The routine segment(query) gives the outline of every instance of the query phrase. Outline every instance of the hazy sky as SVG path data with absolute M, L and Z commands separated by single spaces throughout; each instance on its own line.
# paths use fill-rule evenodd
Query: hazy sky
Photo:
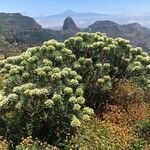
M 79 12 L 93 12 L 109 14 L 113 14 L 130 15 L 135 15 L 150 14 L 150 0 L 0 0 L 0 12 L 19 12 L 25 14 L 23 15 L 35 16 L 39 16 L 57 14 L 69 9 Z

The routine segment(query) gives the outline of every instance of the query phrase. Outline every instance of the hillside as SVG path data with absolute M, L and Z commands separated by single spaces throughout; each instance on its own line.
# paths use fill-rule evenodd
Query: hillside
M 81 32 L 75 36 L 65 40 L 65 42 L 58 42 L 54 40 L 45 41 L 42 46 L 33 47 L 18 56 L 9 57 L 0 61 L 0 150 L 77 150 L 87 150 L 150 150 L 150 70 L 150 56 L 140 48 L 132 46 L 129 41 L 122 38 L 111 38 L 99 32 L 95 33 Z
M 18 13 L 0 13 L 0 35 L 2 35 L 8 38 L 9 39 L 11 39 L 11 36 L 15 36 L 17 34 L 21 32 L 30 31 L 42 30 L 41 26 L 37 23 L 36 23 L 34 19 L 26 16 L 24 16 Z
M 6 50 L 7 55 L 15 55 L 21 52 L 26 50 L 27 48 L 35 45 L 39 45 L 43 43 L 46 40 L 50 39 L 50 38 L 49 34 L 50 30 L 48 31 L 44 29 L 32 18 L 25 16 L 22 15 L 18 13 L 0 13 L 0 36 L 3 36 L 5 40 L 1 41 L 1 50 L 4 51 Z

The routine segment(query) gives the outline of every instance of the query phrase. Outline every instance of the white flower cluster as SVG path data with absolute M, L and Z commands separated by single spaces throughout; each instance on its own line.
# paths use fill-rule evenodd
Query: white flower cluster
M 121 45 L 125 45 L 129 43 L 130 41 L 122 38 L 120 37 L 115 39 L 117 40 L 116 41 Z
M 85 65 L 88 66 L 92 64 L 92 60 L 93 59 L 89 58 L 80 57 L 78 61 L 78 62 L 81 67 Z
M 106 44 L 102 41 L 97 41 L 99 42 L 96 42 L 91 46 L 95 49 L 100 49 L 104 47 L 105 45 Z
M 76 91 L 76 95 L 79 96 L 83 96 L 84 92 L 82 88 L 77 88 Z
M 12 74 L 18 74 L 23 72 L 24 71 L 24 67 L 22 66 L 12 65 L 10 70 L 9 73 Z
M 62 98 L 60 94 L 54 94 L 52 98 L 52 100 L 56 102 L 56 101 L 60 101 Z
M 34 62 L 38 61 L 38 57 L 37 56 L 33 56 L 27 59 L 29 60 L 26 60 L 30 63 L 36 63 Z
M 64 56 L 68 56 L 72 54 L 72 51 L 70 49 L 64 48 L 61 50 L 62 55 Z
M 71 123 L 72 128 L 73 127 L 80 127 L 81 123 L 78 118 L 74 115 L 73 115 Z
M 84 107 L 83 110 L 83 112 L 84 114 L 93 115 L 94 113 L 93 109 L 92 109 L 88 107 Z
M 20 86 L 14 87 L 13 90 L 14 93 L 19 93 L 23 92 L 28 89 L 32 89 L 36 86 L 35 85 L 31 83 L 26 83 L 28 84 L 24 84 Z
M 50 40 L 46 42 L 45 41 L 43 45 L 47 47 L 52 46 L 53 46 L 57 49 L 55 50 L 59 50 L 65 47 L 63 43 L 59 42 L 58 42 L 55 40 Z
M 51 99 L 47 99 L 49 100 L 46 100 L 44 104 L 47 106 L 45 107 L 51 108 L 53 108 L 51 107 L 55 104 L 54 103 Z
M 73 89 L 69 87 L 68 87 L 64 88 L 64 90 L 65 94 L 70 95 L 73 93 Z
M 71 103 L 75 103 L 73 104 L 77 103 L 77 98 L 73 96 L 69 98 L 69 102 Z
M 85 97 L 84 99 L 81 95 L 80 97 L 77 97 L 77 103 L 81 105 L 85 103 Z
M 104 90 L 108 90 L 112 88 L 112 85 L 110 76 L 103 76 L 102 78 L 98 79 L 98 83 L 100 87 Z
M 53 62 L 48 59 L 44 59 L 43 62 L 44 65 L 48 66 L 52 66 L 53 63 L 51 63 Z
M 79 111 L 81 108 L 82 107 L 78 104 L 74 104 L 73 110 L 75 110 Z
M 28 89 L 24 91 L 24 93 L 25 95 L 34 97 L 38 96 L 39 97 L 48 95 L 49 91 L 48 90 L 43 88 L 44 89 L 40 89 L 34 88 L 36 89 L 28 90 Z
M 70 79 L 72 80 L 69 80 L 69 83 L 71 87 L 79 86 L 77 85 L 79 84 L 78 80 L 74 79 Z

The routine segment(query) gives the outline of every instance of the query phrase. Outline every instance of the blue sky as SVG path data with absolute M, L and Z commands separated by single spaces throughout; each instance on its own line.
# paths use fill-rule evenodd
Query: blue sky
M 110 14 L 132 15 L 134 15 L 150 14 L 150 0 L 0 0 L 0 12 L 19 12 L 25 15 L 34 16 L 41 16 L 48 15 L 57 14 L 69 9 L 79 12 L 92 12 Z

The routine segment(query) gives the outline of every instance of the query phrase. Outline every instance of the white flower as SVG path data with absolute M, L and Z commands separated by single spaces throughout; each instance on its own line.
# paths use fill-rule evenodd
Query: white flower
M 64 48 L 61 50 L 62 54 L 67 55 L 71 55 L 72 53 L 72 51 L 66 48 Z
M 43 62 L 44 65 L 48 66 L 52 66 L 52 62 L 50 60 L 46 59 L 44 59 Z
M 94 113 L 93 109 L 92 109 L 88 107 L 84 107 L 83 109 L 83 113 L 86 114 L 90 115 L 94 114 Z
M 4 65 L 6 66 L 4 66 L 6 69 L 10 69 L 12 66 L 12 64 L 8 64 L 10 63 Z
M 142 65 L 140 61 L 135 61 L 134 64 L 136 66 L 141 66 Z
M 63 58 L 62 56 L 58 56 L 54 59 L 57 61 L 62 62 Z
M 22 107 L 23 103 L 20 101 L 15 105 L 15 109 L 16 107 L 19 111 Z
M 82 80 L 82 77 L 79 75 L 78 75 L 74 77 L 76 78 L 74 79 L 78 79 L 76 80 L 80 81 Z
M 28 89 L 32 89 L 36 86 L 35 85 L 31 83 L 26 83 L 28 84 L 24 84 L 20 86 L 14 87 L 13 92 L 18 93 L 22 92 Z
M 55 51 L 55 47 L 51 45 L 50 45 L 46 48 L 49 53 L 53 53 Z
M 73 96 L 69 98 L 69 102 L 74 103 L 74 104 L 78 102 L 77 101 L 76 97 Z
M 126 63 L 129 63 L 130 61 L 130 59 L 129 58 L 125 58 L 122 60 Z
M 139 71 L 143 68 L 140 66 L 136 66 L 132 68 L 132 71 Z
M 51 76 L 53 80 L 56 80 L 61 79 L 61 74 L 59 73 L 53 73 Z
M 31 63 L 33 63 L 37 61 L 38 59 L 38 57 L 37 56 L 33 56 L 29 58 L 28 57 L 28 62 Z
M 52 73 L 60 73 L 60 71 L 61 71 L 59 67 L 55 67 L 55 69 L 54 67 L 52 71 L 54 72 Z
M 104 63 L 103 66 L 104 69 L 106 69 L 110 68 L 110 64 L 108 63 Z
M 73 89 L 69 87 L 66 87 L 64 90 L 65 94 L 69 95 L 73 93 Z
M 110 47 L 106 46 L 108 47 L 104 47 L 103 50 L 106 52 L 110 52 Z
M 22 75 L 22 78 L 26 78 L 24 79 L 29 78 L 30 74 L 28 72 L 24 72 Z
M 82 66 L 78 63 L 76 63 L 74 67 L 76 69 L 82 68 L 80 67 Z
M 54 103 L 51 99 L 47 99 L 49 100 L 46 100 L 44 104 L 47 105 L 45 106 L 51 108 L 54 104 Z
M 79 120 L 80 119 L 76 119 L 78 118 L 74 115 L 72 118 L 71 125 L 73 127 L 80 127 L 81 123 Z
M 85 98 L 84 98 L 81 96 L 77 98 L 77 103 L 80 104 L 84 104 L 85 102 Z
M 137 55 L 135 59 L 135 61 L 142 61 L 143 57 L 142 55 Z
M 145 52 L 143 52 L 140 54 L 144 57 L 147 57 L 149 55 Z
M 54 101 L 60 101 L 62 99 L 61 95 L 57 94 L 54 94 L 53 98 L 51 99 Z
M 105 82 L 104 79 L 100 78 L 99 80 L 98 78 L 98 83 L 101 85 Z
M 75 104 L 73 108 L 75 110 L 79 111 L 81 107 L 79 104 Z
M 70 77 L 74 77 L 77 76 L 77 72 L 76 71 L 72 71 L 72 70 L 68 73 L 72 76 Z
M 150 70 L 150 65 L 147 65 L 146 68 L 148 70 Z
M 69 71 L 63 70 L 60 72 L 60 75 L 64 77 L 68 76 L 69 73 L 67 72 Z
M 24 67 L 22 66 L 12 65 L 10 70 L 9 73 L 12 74 L 16 74 L 21 73 L 24 69 Z
M 7 98 L 8 100 L 13 101 L 14 101 L 18 99 L 18 95 L 14 94 L 9 94 Z
M 104 76 L 103 78 L 105 82 L 111 81 L 111 80 L 110 76 Z
M 70 80 L 70 85 L 73 86 L 77 86 L 79 84 L 78 81 L 79 80 L 73 79 Z
M 101 69 L 102 68 L 102 64 L 101 63 L 97 63 L 96 66 L 96 68 Z
M 45 96 L 49 93 L 47 89 L 38 89 L 36 88 L 32 90 L 27 90 L 24 92 L 26 95 L 33 96 Z
M 76 95 L 79 96 L 83 96 L 84 93 L 82 88 L 77 88 L 76 91 Z
M 90 116 L 88 115 L 83 115 L 82 118 L 83 120 L 88 121 L 90 120 Z
M 116 41 L 119 43 L 124 45 L 129 43 L 130 41 L 122 38 L 120 37 L 115 39 L 117 40 Z

